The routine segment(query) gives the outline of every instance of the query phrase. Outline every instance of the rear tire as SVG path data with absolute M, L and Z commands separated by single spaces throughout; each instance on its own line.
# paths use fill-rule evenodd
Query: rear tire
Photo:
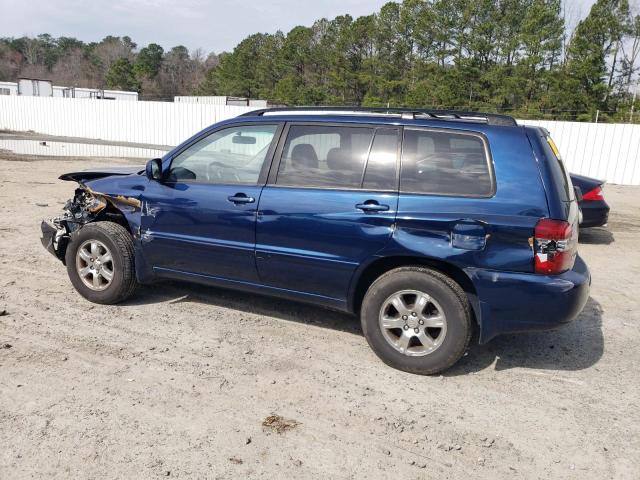
M 426 375 L 439 373 L 454 365 L 466 352 L 473 332 L 471 309 L 465 293 L 457 283 L 442 273 L 418 266 L 397 268 L 382 275 L 370 286 L 363 300 L 361 311 L 362 329 L 369 344 L 378 357 L 389 366 L 407 372 Z
M 83 297 L 92 302 L 100 304 L 115 304 L 123 301 L 133 294 L 137 285 L 135 273 L 134 258 L 134 247 L 131 235 L 123 226 L 112 222 L 94 222 L 86 225 L 71 235 L 69 244 L 66 251 L 65 260 L 69 277 L 74 287 Z

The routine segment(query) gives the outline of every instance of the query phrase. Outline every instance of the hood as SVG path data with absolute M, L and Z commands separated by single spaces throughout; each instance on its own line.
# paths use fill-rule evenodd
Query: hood
M 142 166 L 135 166 L 113 167 L 100 168 L 90 169 L 82 171 L 65 173 L 58 178 L 61 180 L 74 181 L 78 182 L 84 180 L 92 180 L 112 176 L 123 176 L 140 173 L 144 171 L 145 168 L 143 164 Z

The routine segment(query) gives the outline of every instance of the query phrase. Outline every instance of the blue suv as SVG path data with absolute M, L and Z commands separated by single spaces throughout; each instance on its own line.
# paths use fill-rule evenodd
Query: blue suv
M 160 159 L 150 160 L 145 168 L 72 172 L 59 177 L 80 184 L 61 217 L 42 223 L 43 245 L 65 263 L 71 281 L 80 294 L 95 303 L 112 304 L 128 299 L 138 285 L 162 279 L 178 279 L 299 300 L 359 315 L 366 340 L 381 360 L 400 370 L 429 375 L 450 368 L 464 353 L 475 330 L 482 344 L 499 334 L 554 327 L 577 317 L 587 301 L 590 281 L 589 270 L 577 254 L 579 211 L 573 186 L 552 140 L 544 129 L 518 125 L 512 117 L 472 112 L 402 109 L 324 108 L 262 109 L 213 125 L 192 137 Z

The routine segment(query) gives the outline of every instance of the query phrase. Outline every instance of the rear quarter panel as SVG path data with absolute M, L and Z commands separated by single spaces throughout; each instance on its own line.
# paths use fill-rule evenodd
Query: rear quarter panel
M 539 219 L 548 216 L 547 201 L 531 146 L 522 128 L 477 126 L 474 131 L 483 133 L 488 142 L 495 179 L 495 194 L 487 198 L 410 194 L 400 193 L 396 230 L 385 255 L 411 255 L 444 260 L 464 270 L 477 268 L 521 272 L 533 272 L 533 255 L 529 240 Z M 472 237 L 484 236 L 484 242 L 474 242 Z

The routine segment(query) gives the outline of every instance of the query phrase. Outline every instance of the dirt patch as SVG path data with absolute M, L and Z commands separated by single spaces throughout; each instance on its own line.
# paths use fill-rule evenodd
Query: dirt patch
M 289 430 L 296 428 L 300 423 L 295 420 L 287 419 L 283 417 L 278 415 L 273 414 L 268 416 L 263 420 L 262 424 L 267 430 L 271 430 L 277 433 L 281 434 Z

